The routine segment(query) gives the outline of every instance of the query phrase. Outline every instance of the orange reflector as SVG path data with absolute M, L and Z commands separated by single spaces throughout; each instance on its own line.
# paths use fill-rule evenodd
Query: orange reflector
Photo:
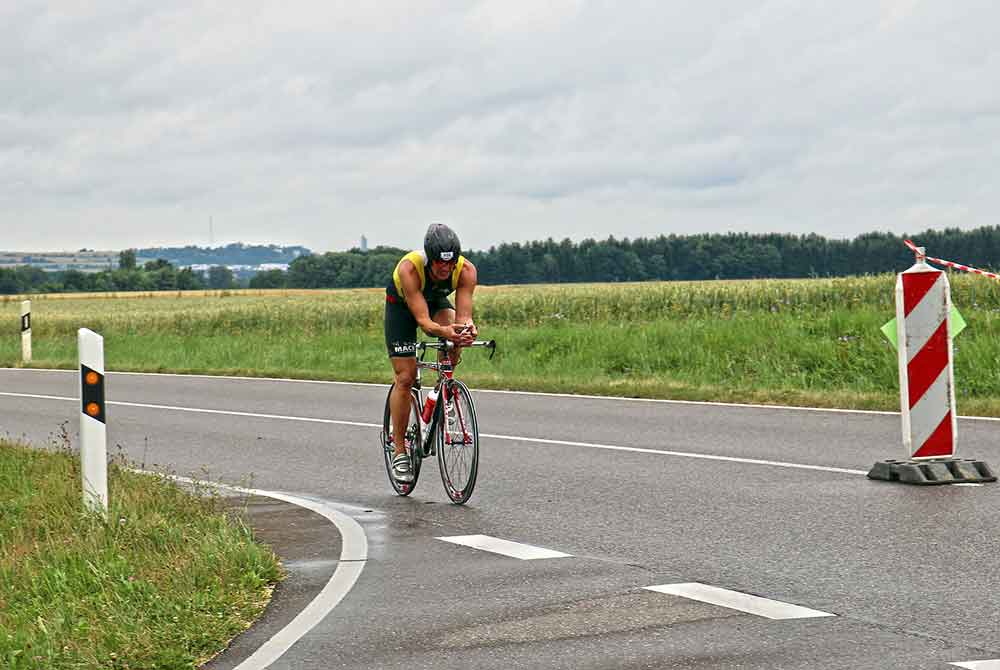
M 92 417 L 97 417 L 100 413 L 100 406 L 96 402 L 91 402 L 86 405 L 86 413 Z
M 90 371 L 85 375 L 85 380 L 88 385 L 96 385 L 100 380 L 100 376 L 95 371 Z

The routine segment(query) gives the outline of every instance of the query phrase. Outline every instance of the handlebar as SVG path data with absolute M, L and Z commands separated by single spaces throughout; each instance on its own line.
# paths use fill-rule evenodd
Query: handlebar
M 421 355 L 421 359 L 427 349 L 450 351 L 454 350 L 458 345 L 448 340 L 442 339 L 436 342 L 430 341 L 423 341 L 418 343 L 417 347 Z M 492 340 L 477 340 L 467 345 L 462 345 L 462 348 L 475 347 L 490 348 L 490 360 L 494 356 L 496 349 L 496 341 Z

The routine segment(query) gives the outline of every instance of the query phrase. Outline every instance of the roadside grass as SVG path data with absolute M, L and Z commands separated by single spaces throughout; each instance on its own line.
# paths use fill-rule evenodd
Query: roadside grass
M 466 354 L 459 374 L 474 387 L 696 400 L 802 405 L 899 411 L 897 356 L 878 329 L 894 315 L 894 275 L 842 279 L 781 280 L 485 287 L 476 292 L 476 319 L 483 337 L 498 339 L 498 353 L 492 362 L 478 350 Z M 104 335 L 110 370 L 228 374 L 389 383 L 391 377 L 382 339 L 382 291 L 376 288 L 338 291 L 255 291 L 191 295 L 174 293 L 138 297 L 57 299 L 41 296 L 33 305 L 34 367 L 76 367 L 76 329 L 85 325 Z M 955 340 L 955 376 L 960 413 L 1000 416 L 1000 285 L 976 277 L 953 276 L 953 298 L 970 326 Z M 18 366 L 17 301 L 0 302 L 0 365 Z
M 204 491 L 195 496 L 162 476 L 136 474 L 114 463 L 109 468 L 110 508 L 108 522 L 82 509 L 79 457 L 64 451 L 42 451 L 0 440 L 0 666 L 12 670 L 113 668 L 123 670 L 143 668 L 194 668 L 211 658 L 261 614 L 281 574 L 273 552 L 255 543 L 250 529 L 236 515 L 224 511 L 223 500 Z

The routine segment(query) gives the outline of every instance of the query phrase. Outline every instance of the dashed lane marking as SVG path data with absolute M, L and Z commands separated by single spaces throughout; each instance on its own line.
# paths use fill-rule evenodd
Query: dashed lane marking
M 950 663 L 950 665 L 967 669 L 968 670 L 1000 670 L 1000 659 L 993 659 L 989 660 Z
M 679 583 L 645 587 L 648 590 L 673 595 L 728 608 L 775 620 L 823 617 L 831 617 L 836 615 L 774 600 L 700 583 Z
M 548 549 L 484 535 L 468 535 L 464 536 L 436 537 L 435 539 L 523 560 L 531 560 L 552 558 L 571 557 L 572 555 Z

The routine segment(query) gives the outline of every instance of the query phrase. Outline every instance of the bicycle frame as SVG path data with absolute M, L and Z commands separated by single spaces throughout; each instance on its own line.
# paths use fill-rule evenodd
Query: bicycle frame
M 431 447 L 442 416 L 443 409 L 450 400 L 451 386 L 454 379 L 454 365 L 452 361 L 452 354 L 456 348 L 455 344 L 446 340 L 436 342 L 419 342 L 418 347 L 420 352 L 417 362 L 417 376 L 413 387 L 417 392 L 420 408 L 424 406 L 425 399 L 422 390 L 421 378 L 423 369 L 435 371 L 439 374 L 435 385 L 440 392 L 430 420 L 424 426 L 424 436 L 420 449 L 420 457 L 424 458 L 432 454 Z M 495 352 L 495 340 L 473 342 L 466 347 L 483 347 L 491 349 L 490 359 Z M 441 353 L 437 363 L 423 361 L 423 357 L 428 349 L 436 349 Z M 457 418 L 464 431 L 465 422 L 461 415 L 461 408 L 456 404 Z M 446 433 L 445 439 L 450 440 L 451 436 Z
M 417 372 L 407 404 L 407 443 L 405 447 L 411 458 L 413 479 L 407 483 L 396 479 L 392 463 L 395 451 L 391 411 L 392 387 L 386 399 L 380 436 L 383 460 L 391 483 L 398 495 L 407 496 L 413 491 L 419 476 L 423 459 L 437 455 L 439 473 L 446 492 L 453 504 L 465 504 L 474 490 L 478 472 L 479 452 L 479 433 L 475 405 L 468 387 L 454 376 L 457 345 L 445 340 L 418 343 Z M 437 373 L 436 386 L 438 399 L 427 422 L 423 419 L 426 397 L 423 393 L 421 379 L 424 368 Z M 473 342 L 462 347 L 482 347 L 491 349 L 490 359 L 495 354 L 496 344 L 494 340 Z M 437 362 L 424 362 L 427 349 L 436 349 L 439 353 Z M 421 433 L 419 440 L 412 434 Z

